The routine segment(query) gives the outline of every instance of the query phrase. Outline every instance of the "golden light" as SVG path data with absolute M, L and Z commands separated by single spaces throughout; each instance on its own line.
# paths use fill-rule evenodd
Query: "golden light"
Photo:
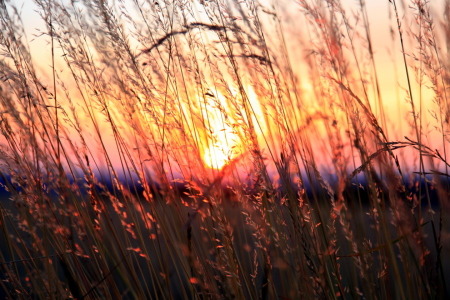
M 239 148 L 238 145 L 238 137 L 236 136 L 228 125 L 221 123 L 215 119 L 210 119 L 210 124 L 211 126 L 209 139 L 202 146 L 200 150 L 201 152 L 201 157 L 205 165 L 210 168 L 220 170 L 232 160 L 236 157 Z
M 201 113 L 203 120 L 205 120 L 203 124 L 205 129 L 201 144 L 199 145 L 200 155 L 204 165 L 212 169 L 220 170 L 235 159 L 245 154 L 246 150 L 246 146 L 244 141 L 245 135 L 242 125 L 248 122 L 248 118 L 243 111 L 236 113 L 234 105 L 229 98 L 237 98 L 241 97 L 237 92 L 233 92 L 226 97 L 221 91 L 216 90 L 213 92 L 208 92 L 208 97 L 203 99 L 203 106 Z M 260 104 L 260 99 L 250 84 L 245 84 L 245 92 L 251 107 L 251 116 L 253 124 L 257 127 L 257 131 L 261 134 L 267 134 L 267 126 L 263 116 L 264 112 Z
M 232 160 L 232 153 L 231 149 L 229 150 L 225 149 L 228 147 L 222 147 L 215 145 L 216 146 L 211 146 L 206 149 L 203 155 L 203 160 L 206 165 L 211 168 L 220 170 L 221 169 L 228 163 Z

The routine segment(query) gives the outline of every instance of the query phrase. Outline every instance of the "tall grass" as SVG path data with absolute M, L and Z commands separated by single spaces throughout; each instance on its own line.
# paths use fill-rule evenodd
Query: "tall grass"
M 371 25 L 371 13 L 365 0 L 352 5 L 335 0 L 285 1 L 123 1 L 87 0 L 79 1 L 35 0 L 33 4 L 42 26 L 34 30 L 24 26 L 21 10 L 13 1 L 0 1 L 0 87 L 1 175 L 5 192 L 0 204 L 0 240 L 1 296 L 10 299 L 311 299 L 363 298 L 368 299 L 443 299 L 450 296 L 449 227 L 449 83 L 450 1 L 431 6 L 427 1 L 385 1 L 391 35 L 384 40 L 389 47 L 390 61 L 379 55 L 381 40 L 373 37 L 381 29 Z M 386 76 L 395 80 L 386 88 Z

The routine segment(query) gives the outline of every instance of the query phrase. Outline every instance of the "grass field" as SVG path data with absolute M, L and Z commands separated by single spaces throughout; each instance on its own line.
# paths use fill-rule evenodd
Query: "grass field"
M 2 187 L 0 206 L 0 298 L 11 299 L 448 299 L 450 295 L 450 204 L 449 162 L 450 2 L 375 0 L 364 1 L 312 0 L 283 1 L 171 0 L 85 0 L 81 1 L 37 0 L 19 3 L 0 0 L 0 171 Z

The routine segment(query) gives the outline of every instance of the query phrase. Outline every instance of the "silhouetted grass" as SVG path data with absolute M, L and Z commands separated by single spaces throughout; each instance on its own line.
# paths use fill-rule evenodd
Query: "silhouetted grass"
M 5 193 L 0 200 L 0 289 L 3 299 L 344 299 L 444 299 L 449 296 L 450 252 L 448 132 L 449 128 L 449 1 L 432 6 L 424 1 L 389 1 L 390 57 L 395 82 L 387 89 L 384 77 L 392 75 L 378 54 L 381 41 L 372 37 L 380 29 L 369 24 L 370 11 L 365 1 L 349 4 L 334 0 L 263 3 L 252 1 L 73 1 L 35 0 L 36 15 L 41 17 L 36 29 L 24 28 L 23 19 L 14 2 L 0 1 L 0 143 L 0 173 Z

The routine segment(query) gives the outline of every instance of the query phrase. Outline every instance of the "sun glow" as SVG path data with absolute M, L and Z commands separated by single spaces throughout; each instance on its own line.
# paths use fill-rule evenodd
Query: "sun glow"
M 221 169 L 231 161 L 245 152 L 242 137 L 245 136 L 241 130 L 243 124 L 249 123 L 248 116 L 242 111 L 237 115 L 230 106 L 230 101 L 219 91 L 212 93 L 208 93 L 208 97 L 205 102 L 205 107 L 202 111 L 203 117 L 207 122 L 206 130 L 207 136 L 200 150 L 203 163 L 208 167 L 214 169 Z M 264 118 L 263 119 L 264 112 L 260 102 L 262 100 L 261 96 L 257 94 L 251 84 L 245 85 L 245 93 L 250 105 L 251 118 L 257 132 L 261 135 L 265 135 L 268 131 L 268 127 Z M 236 93 L 233 93 L 231 97 L 236 98 L 242 97 Z
M 230 104 L 224 95 L 219 91 L 210 92 L 207 93 L 207 97 L 203 99 L 203 103 L 204 107 L 201 111 L 202 117 L 204 121 L 204 134 L 202 138 L 202 142 L 199 148 L 203 163 L 209 168 L 220 170 L 236 156 L 237 151 L 240 140 L 235 127 L 237 122 L 232 115 L 232 111 L 230 108 Z
M 227 124 L 220 123 L 215 119 L 210 119 L 211 126 L 209 138 L 205 144 L 201 147 L 202 159 L 204 163 L 207 167 L 220 170 L 234 159 L 239 151 L 239 138 Z
M 209 167 L 215 169 L 221 169 L 232 160 L 233 154 L 231 149 L 229 150 L 225 149 L 222 147 L 216 145 L 207 148 L 204 153 L 203 156 L 204 163 Z

